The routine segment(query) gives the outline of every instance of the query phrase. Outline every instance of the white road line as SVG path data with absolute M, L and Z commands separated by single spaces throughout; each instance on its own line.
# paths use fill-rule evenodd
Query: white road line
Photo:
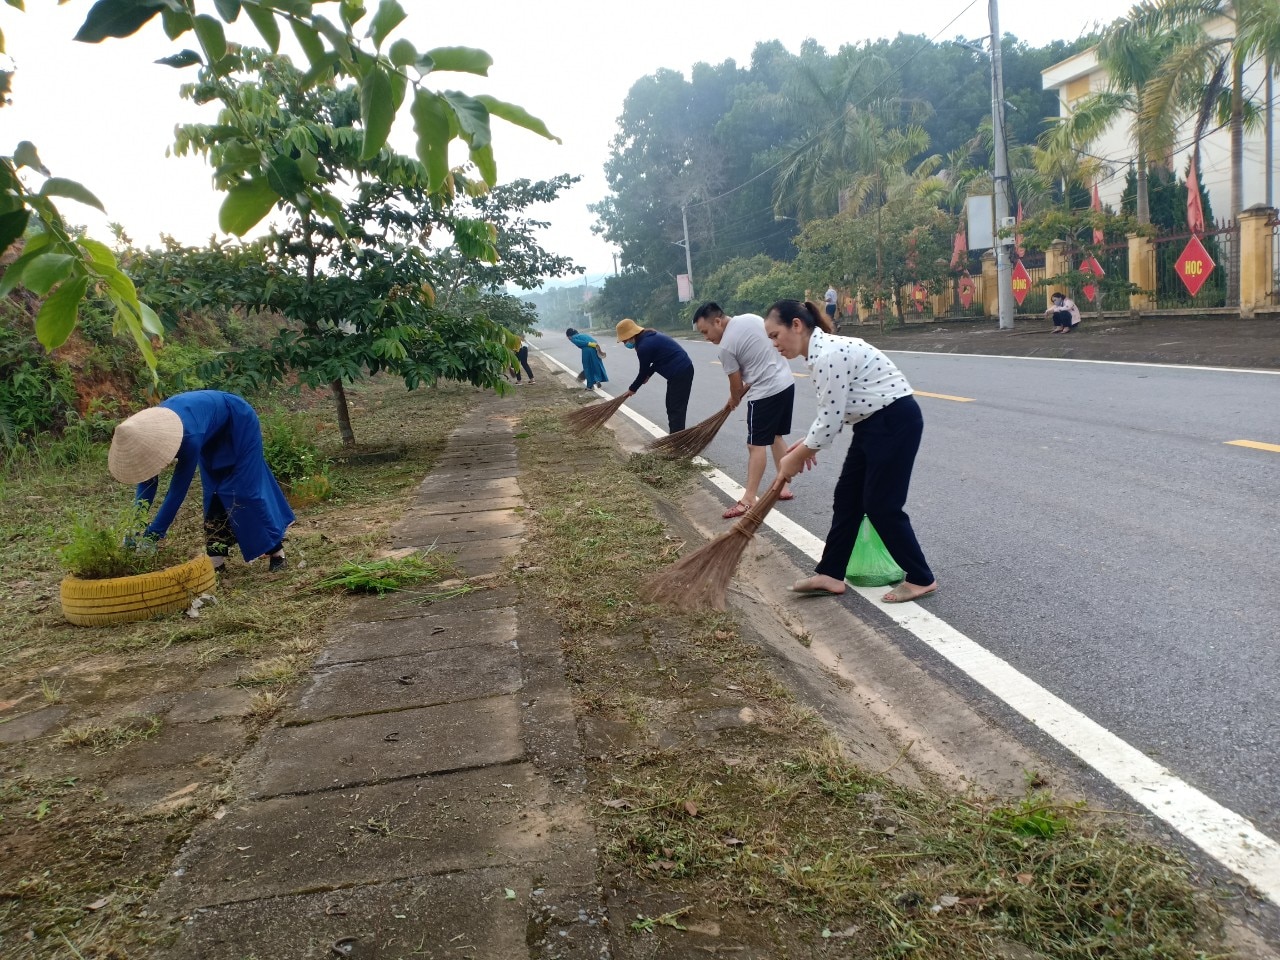
M 894 350 L 885 350 L 884 353 L 899 353 L 925 356 L 944 357 L 950 356 L 983 359 L 1020 360 L 1030 361 L 1076 363 L 1161 368 L 1165 369 L 1273 375 L 1280 375 L 1280 370 L 1251 368 L 1234 368 L 1177 364 L 1098 360 L 1033 356 L 1020 356 L 989 354 L 947 353 L 936 351 Z
M 1222 864 L 1245 879 L 1258 893 L 1280 907 L 1280 844 L 1253 826 L 1247 819 L 1224 807 L 1047 690 L 916 603 L 885 604 L 878 601 L 882 589 L 850 587 L 856 593 L 1109 780 L 1115 786 Z M 771 512 L 763 523 L 802 553 L 817 562 L 821 555 L 823 541 L 789 518 Z M 745 488 L 714 466 L 706 474 L 710 482 L 736 502 Z M 667 434 L 658 426 L 624 405 L 619 411 L 656 438 Z M 540 349 L 543 357 L 573 375 L 577 372 Z M 709 462 L 699 457 L 695 462 L 711 467 Z

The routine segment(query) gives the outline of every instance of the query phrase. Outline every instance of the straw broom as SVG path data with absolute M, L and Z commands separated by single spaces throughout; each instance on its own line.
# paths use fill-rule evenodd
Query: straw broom
M 732 412 L 732 407 L 728 403 L 724 408 L 711 417 L 691 427 L 657 439 L 647 445 L 646 450 L 670 459 L 692 458 L 702 452 L 714 438 Z
M 614 399 L 581 407 L 567 414 L 565 419 L 569 427 L 575 434 L 586 435 L 597 429 L 612 417 L 628 398 L 626 394 L 622 394 Z
M 647 599 L 653 602 L 664 602 L 685 610 L 725 610 L 728 587 L 743 555 L 766 516 L 776 503 L 786 482 L 779 478 L 726 533 L 720 535 L 705 546 L 685 556 L 664 571 L 650 578 L 644 592 Z

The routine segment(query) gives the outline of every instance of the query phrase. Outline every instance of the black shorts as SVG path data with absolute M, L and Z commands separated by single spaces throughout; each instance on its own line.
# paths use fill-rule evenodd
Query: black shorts
M 748 401 L 747 421 L 748 429 L 748 446 L 770 446 L 776 438 L 786 436 L 792 429 L 792 418 L 795 394 L 794 383 L 779 393 L 756 400 Z

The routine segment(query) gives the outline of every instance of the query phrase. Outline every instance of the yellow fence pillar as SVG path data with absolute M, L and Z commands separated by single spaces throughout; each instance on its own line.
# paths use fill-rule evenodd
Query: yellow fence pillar
M 1071 269 L 1071 265 L 1066 243 L 1062 241 L 1053 241 L 1046 252 L 1045 271 L 1045 277 L 1057 276 Z M 1046 303 L 1049 303 L 1054 293 L 1059 292 L 1067 297 L 1068 293 L 1066 286 L 1062 284 L 1050 284 L 1045 287 Z
M 983 310 L 986 315 L 994 317 L 999 315 L 998 296 L 997 266 L 994 252 L 988 251 L 982 255 L 982 288 Z
M 1127 238 L 1128 244 L 1128 266 L 1130 283 L 1139 287 L 1146 292 L 1130 294 L 1130 309 L 1135 312 L 1155 309 L 1156 303 L 1154 293 L 1156 286 L 1156 262 L 1154 252 L 1154 244 L 1151 238 L 1136 234 L 1129 234 Z
M 1256 204 L 1239 214 L 1240 314 L 1242 318 L 1253 318 L 1257 307 L 1269 305 L 1275 280 L 1272 275 L 1274 234 L 1271 225 L 1276 215 L 1276 209 Z

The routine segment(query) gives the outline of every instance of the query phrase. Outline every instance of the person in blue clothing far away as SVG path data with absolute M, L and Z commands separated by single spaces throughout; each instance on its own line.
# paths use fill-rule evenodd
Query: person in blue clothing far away
M 676 433 L 686 428 L 687 411 L 694 377 L 694 366 L 688 354 L 676 340 L 656 330 L 642 327 L 633 320 L 626 318 L 616 325 L 617 338 L 627 348 L 635 351 L 639 362 L 639 373 L 628 389 L 626 396 L 633 396 L 656 372 L 667 381 L 665 402 L 669 433 Z
M 161 506 L 141 537 L 140 544 L 163 540 L 177 515 L 198 467 L 201 476 L 206 549 L 216 570 L 223 567 L 232 547 L 238 544 L 246 563 L 267 554 L 271 573 L 286 566 L 283 544 L 285 531 L 296 518 L 266 461 L 259 419 L 250 404 L 235 394 L 211 390 L 183 392 L 126 419 L 115 428 L 108 456 L 109 471 L 118 481 L 137 484 L 136 501 L 149 505 L 156 499 L 160 473 L 173 461 L 175 468 Z
M 566 336 L 574 345 L 579 347 L 581 352 L 582 371 L 578 378 L 585 381 L 587 390 L 593 390 L 598 383 L 608 382 L 608 377 L 602 360 L 605 356 L 596 339 L 569 326 L 566 331 Z

